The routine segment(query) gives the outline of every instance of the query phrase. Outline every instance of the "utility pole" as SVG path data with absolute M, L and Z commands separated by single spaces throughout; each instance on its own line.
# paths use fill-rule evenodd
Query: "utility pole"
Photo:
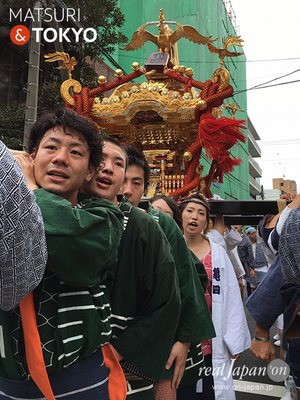
M 60 69 L 60 71 L 61 81 L 64 82 L 64 81 L 69 79 L 69 75 L 67 70 L 65 69 Z M 64 48 L 62 43 L 57 40 L 54 43 L 56 52 L 64 52 Z M 54 18 L 50 21 L 49 25 L 53 28 L 58 31 L 59 27 L 58 23 Z M 46 3 L 48 7 L 54 9 L 55 7 L 53 0 L 46 0 Z M 62 61 L 58 61 L 58 62 L 60 66 L 64 63 Z
M 32 29 L 30 40 L 29 66 L 28 71 L 27 94 L 26 99 L 25 122 L 23 141 L 23 148 L 25 148 L 27 144 L 27 138 L 29 134 L 31 128 L 35 122 L 37 117 L 38 92 L 39 82 L 40 60 L 40 49 L 41 43 L 36 40 L 36 35 Z M 42 24 L 42 18 L 38 18 L 38 12 L 37 8 L 41 8 L 44 6 L 40 0 L 35 0 L 34 3 L 34 12 L 33 10 L 34 19 L 32 23 L 32 28 L 41 28 Z

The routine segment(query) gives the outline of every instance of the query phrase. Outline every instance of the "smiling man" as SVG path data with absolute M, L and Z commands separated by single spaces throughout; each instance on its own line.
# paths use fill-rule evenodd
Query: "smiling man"
M 85 180 L 83 185 L 82 190 L 88 193 L 94 193 L 97 197 L 111 201 L 116 204 L 118 204 L 116 196 L 123 184 L 125 171 L 128 163 L 128 157 L 123 147 L 116 141 L 106 136 L 103 140 L 103 155 L 101 164 L 97 172 L 90 181 Z
M 92 196 L 81 196 L 78 191 L 84 180 L 89 181 L 100 163 L 102 155 L 102 146 L 97 129 L 92 122 L 70 110 L 60 110 L 55 113 L 46 114 L 39 119 L 32 128 L 28 142 L 30 155 L 22 153 L 16 156 L 23 170 L 29 187 L 34 193 L 43 216 L 49 256 L 45 273 L 40 286 L 34 292 L 37 325 L 40 338 L 33 346 L 41 346 L 47 373 L 56 398 L 79 400 L 96 398 L 100 400 L 106 400 L 108 396 L 108 379 L 111 372 L 105 365 L 101 348 L 108 343 L 111 334 L 110 319 L 110 307 L 106 287 L 102 284 L 110 274 L 110 268 L 117 260 L 117 250 L 123 227 L 123 215 L 115 205 L 105 200 L 99 200 Z M 24 351 L 24 338 L 26 331 L 22 329 L 19 306 L 10 313 L 0 312 L 0 318 L 2 333 L 0 360 L 0 383 L 1 399 L 37 399 L 43 397 L 38 387 L 40 382 L 33 382 L 31 370 L 28 366 L 29 353 Z M 27 335 L 25 343 L 31 340 Z
M 35 179 L 39 186 L 66 199 L 71 202 L 74 207 L 77 203 L 77 193 L 74 188 L 79 187 L 83 180 L 90 180 L 95 170 L 91 164 L 87 166 L 86 161 L 89 157 L 89 148 L 82 135 L 79 131 L 75 130 L 71 133 L 69 128 L 64 132 L 63 127 L 55 127 L 49 129 L 41 140 L 37 149 L 32 153 L 31 157 L 34 162 L 35 168 Z

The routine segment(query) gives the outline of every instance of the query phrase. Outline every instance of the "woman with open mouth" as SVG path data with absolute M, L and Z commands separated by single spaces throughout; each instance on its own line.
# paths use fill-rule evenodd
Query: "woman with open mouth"
M 201 342 L 203 354 L 205 359 L 206 371 L 202 380 L 202 391 L 197 398 L 202 400 L 218 400 L 222 399 L 231 400 L 235 399 L 232 373 L 234 362 L 239 357 L 241 352 L 249 348 L 251 341 L 242 301 L 237 281 L 233 267 L 224 249 L 219 245 L 210 240 L 207 231 L 209 224 L 209 205 L 206 199 L 198 192 L 194 192 L 181 202 L 180 209 L 182 216 L 183 232 L 189 248 L 204 264 L 208 277 L 208 285 L 205 295 L 215 328 L 216 334 L 215 338 Z

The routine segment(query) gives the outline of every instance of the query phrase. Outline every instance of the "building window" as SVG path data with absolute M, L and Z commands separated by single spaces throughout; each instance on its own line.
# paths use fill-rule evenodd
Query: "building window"
M 0 104 L 5 106 L 9 106 L 21 103 L 25 101 L 25 91 L 23 90 L 24 84 L 24 78 L 27 68 L 25 62 L 25 57 L 23 58 L 11 51 L 7 48 L 2 48 L 0 52 L 1 56 L 0 57 Z

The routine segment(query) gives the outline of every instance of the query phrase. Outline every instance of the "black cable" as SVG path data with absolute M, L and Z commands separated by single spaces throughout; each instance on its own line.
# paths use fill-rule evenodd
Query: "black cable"
M 246 92 L 253 89 L 253 90 L 262 89 L 278 86 L 300 82 L 300 80 L 296 80 L 294 81 L 286 82 L 278 84 L 271 85 L 265 86 L 256 87 L 249 89 L 242 90 L 238 92 L 234 92 L 234 94 L 238 95 L 239 94 Z
M 249 89 L 250 90 L 254 89 L 263 85 L 266 85 L 267 84 L 283 78 L 285 77 L 293 74 L 300 71 L 300 69 L 298 69 L 294 71 L 281 76 L 273 79 L 262 84 L 257 85 Z
M 247 191 L 249 190 L 249 186 L 242 181 L 238 178 L 233 175 L 232 173 L 229 173 L 224 175 L 224 179 L 226 178 L 232 183 L 236 186 L 241 188 L 242 190 Z M 212 161 L 208 159 L 205 154 L 202 154 L 200 159 L 200 161 L 202 157 L 209 165 L 211 162 Z

